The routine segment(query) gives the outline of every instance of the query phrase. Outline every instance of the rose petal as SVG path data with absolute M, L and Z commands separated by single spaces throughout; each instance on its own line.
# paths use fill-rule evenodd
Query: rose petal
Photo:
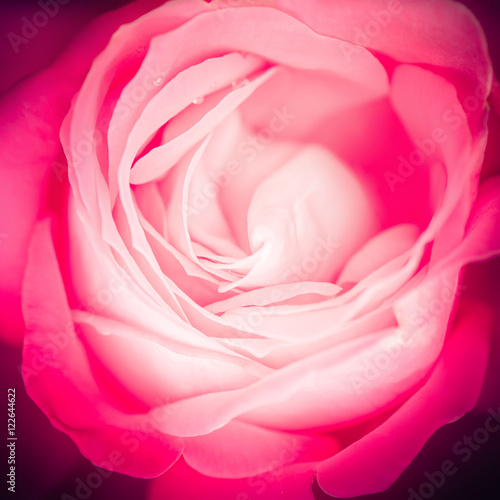
M 113 420 L 117 419 L 118 410 L 109 404 L 96 384 L 89 366 L 89 360 L 80 340 L 75 331 L 51 239 L 49 221 L 43 221 L 36 227 L 31 244 L 23 287 L 23 311 L 27 327 L 24 341 L 23 364 L 23 376 L 27 392 L 50 419 L 53 425 L 71 436 L 83 454 L 95 464 L 131 475 L 146 477 L 156 476 L 170 467 L 182 453 L 182 441 L 140 425 L 146 421 L 144 415 L 122 414 L 119 418 L 124 425 L 114 425 Z M 138 428 L 135 435 L 130 429 Z
M 356 43 L 373 51 L 383 53 L 400 62 L 431 65 L 457 71 L 456 76 L 449 76 L 464 89 L 464 95 L 474 95 L 478 83 L 483 89 L 488 89 L 491 82 L 492 70 L 484 34 L 478 22 L 471 14 L 469 10 L 458 2 L 425 0 L 417 2 L 405 0 L 389 3 L 385 0 L 361 0 L 354 3 L 348 0 L 334 1 L 322 0 L 306 6 L 299 0 L 276 0 L 276 7 L 290 13 L 304 22 L 318 33 Z M 345 47 L 346 58 L 352 53 L 352 48 Z M 467 40 L 467 43 L 456 44 L 456 40 Z
M 418 229 L 415 225 L 407 224 L 401 224 L 380 232 L 366 243 L 362 248 L 349 259 L 337 281 L 341 285 L 344 283 L 356 283 L 366 277 L 371 273 L 390 261 L 410 250 L 415 242 L 418 235 Z
M 156 300 L 143 290 L 119 264 L 104 243 L 95 235 L 94 228 L 82 222 L 74 210 L 71 199 L 68 207 L 69 223 L 69 235 L 72 242 L 70 255 L 71 269 L 71 284 L 76 296 L 83 298 L 77 307 L 94 314 L 105 312 L 107 317 L 147 332 L 154 337 L 188 349 L 192 348 L 220 352 L 225 351 L 220 345 L 192 327 L 162 302 Z
M 297 433 L 293 434 L 258 427 L 235 420 L 208 435 L 185 439 L 185 448 L 183 456 L 187 463 L 197 471 L 209 476 L 229 479 L 251 476 L 268 472 L 271 462 L 276 461 L 282 466 L 296 463 L 315 462 L 331 456 L 339 450 L 339 444 L 334 437 L 320 436 L 309 436 Z
M 365 191 L 361 180 L 355 178 L 346 166 L 325 149 L 316 146 L 305 147 L 292 159 L 263 181 L 255 191 L 248 210 L 248 230 L 251 250 L 260 257 L 245 277 L 221 288 L 221 292 L 236 287 L 253 287 L 305 280 L 329 282 L 350 255 L 364 243 L 368 237 L 376 231 L 377 223 L 373 214 L 372 201 Z M 334 248 L 330 252 L 325 247 Z
M 437 162 L 443 162 L 447 175 L 447 186 L 442 201 L 431 224 L 431 228 L 436 232 L 436 241 L 433 248 L 433 259 L 438 259 L 456 246 L 463 236 L 464 227 L 475 197 L 478 177 L 482 162 L 485 144 L 485 123 L 482 131 L 472 138 L 471 132 L 468 126 L 465 113 L 458 103 L 455 90 L 450 83 L 426 70 L 411 66 L 399 66 L 394 73 L 391 99 L 401 119 L 418 147 L 419 153 L 426 163 L 418 168 L 426 168 Z
M 268 464 L 269 469 L 267 474 L 243 479 L 217 479 L 200 474 L 186 464 L 184 460 L 179 460 L 172 470 L 151 482 L 148 500 L 180 500 L 201 498 L 206 496 L 208 491 L 217 500 L 275 500 L 280 497 L 289 500 L 314 500 L 312 485 L 314 477 L 313 467 L 305 465 L 286 467 L 282 468 L 273 461 Z
M 134 331 L 126 325 L 107 321 L 95 316 L 90 322 L 78 322 L 82 315 L 75 314 L 74 319 L 82 328 L 83 336 L 90 351 L 106 369 L 106 377 L 117 382 L 123 390 L 127 391 L 150 408 L 158 406 L 158 400 L 163 403 L 210 392 L 225 391 L 244 387 L 258 380 L 248 362 L 232 360 L 228 357 L 210 357 L 209 353 L 205 353 L 205 357 L 193 355 L 182 355 L 146 338 L 138 331 Z
M 2 201 L 0 220 L 0 286 L 2 293 L 0 312 L 0 331 L 4 339 L 13 342 L 20 342 L 23 322 L 21 314 L 20 288 L 27 255 L 28 243 L 31 231 L 39 213 L 44 211 L 48 205 L 56 203 L 65 192 L 64 178 L 66 171 L 64 160 L 59 158 L 60 151 L 59 130 L 61 123 L 71 104 L 71 99 L 81 84 L 96 54 L 100 52 L 119 25 L 143 14 L 154 4 L 149 2 L 135 2 L 125 7 L 99 17 L 81 31 L 53 65 L 47 69 L 22 82 L 4 97 L 0 105 L 0 111 L 2 118 L 0 162 L 0 197 Z M 54 177 L 49 189 L 47 182 L 50 175 Z
M 426 384 L 399 409 L 380 426 L 338 454 L 318 466 L 317 480 L 324 491 L 333 496 L 343 498 L 375 493 L 388 488 L 415 457 L 426 442 L 436 430 L 446 424 L 454 421 L 473 407 L 480 393 L 488 358 L 491 321 L 491 311 L 474 304 L 467 311 L 464 307 L 446 344 L 442 357 Z M 359 470 L 365 471 L 363 481 L 359 481 Z
M 395 363 L 400 367 L 393 372 L 393 363 L 375 379 L 375 386 L 370 389 L 370 401 L 365 401 L 361 398 L 352 397 L 352 382 L 335 376 L 336 384 L 328 389 L 342 391 L 344 398 L 336 394 L 331 401 L 344 401 L 343 406 L 334 409 L 327 419 L 329 423 L 334 422 L 337 415 L 339 421 L 356 418 L 364 404 L 368 403 L 364 410 L 373 411 L 388 403 L 391 395 L 401 395 L 421 380 L 439 352 L 442 343 L 451 304 L 458 271 L 463 265 L 471 261 L 497 255 L 500 250 L 499 231 L 495 230 L 498 222 L 499 184 L 495 182 L 482 192 L 479 201 L 471 218 L 472 222 L 464 242 L 448 258 L 441 266 L 435 266 L 427 281 L 423 280 L 411 295 L 405 294 L 397 301 L 396 314 L 403 328 L 409 327 L 410 333 L 422 324 L 426 327 L 417 335 L 413 335 L 409 344 L 405 340 L 402 356 L 399 352 Z M 297 427 L 307 425 L 300 418 L 318 418 L 318 413 L 310 414 L 310 403 L 321 404 L 316 395 L 310 399 L 306 410 L 302 415 L 298 412 L 290 413 L 289 401 L 296 410 L 304 408 L 299 397 L 293 405 L 295 395 L 318 387 L 318 380 L 329 381 L 330 375 L 321 374 L 321 360 L 324 355 L 324 370 L 342 370 L 342 362 L 358 358 L 363 367 L 363 351 L 371 359 L 381 352 L 388 352 L 383 343 L 373 347 L 378 338 L 372 334 L 371 339 L 359 338 L 354 342 L 350 341 L 284 368 L 249 388 L 226 394 L 212 394 L 171 404 L 172 414 L 171 419 L 165 423 L 165 431 L 183 435 L 205 434 L 236 417 L 252 410 L 251 421 L 261 424 L 273 422 L 282 428 L 297 418 Z M 212 407 L 212 421 L 194 422 L 188 416 L 200 405 Z M 427 315 L 417 317 L 418 322 L 414 323 L 414 315 L 420 304 L 427 305 Z M 445 285 L 447 292 L 443 294 L 442 278 L 447 278 L 451 285 Z M 382 398 L 369 410 L 374 396 Z M 352 374 L 352 364 L 345 368 L 345 375 Z M 285 403 L 282 408 L 283 413 L 276 411 L 280 403 Z M 438 309 L 431 305 L 433 299 L 437 300 Z M 353 413 L 347 417 L 351 401 Z M 387 384 L 393 384 L 392 392 L 387 390 Z M 310 426 L 319 425 L 319 421 L 309 422 Z M 281 378 L 286 377 L 286 392 Z M 433 286 L 429 302 L 429 284 Z M 261 415 L 254 408 L 265 409 Z M 271 401 L 268 413 L 264 406 Z M 421 350 L 418 356 L 415 341 Z M 387 332 L 382 332 L 381 339 L 387 336 Z M 294 387 L 290 386 L 290 380 L 294 380 Z M 351 397 L 347 399 L 344 395 L 350 393 Z M 394 380 L 395 374 L 402 379 Z M 317 380 L 316 369 L 320 374 Z M 487 234 L 489 238 L 483 243 Z
M 308 282 L 303 282 L 259 288 L 236 296 L 231 298 L 216 302 L 206 306 L 206 309 L 214 314 L 219 314 L 235 308 L 249 306 L 253 305 L 264 306 L 278 302 L 283 302 L 302 295 L 315 295 L 330 296 L 335 295 L 341 291 L 341 288 L 331 283 L 321 282 Z
M 127 147 L 134 151 L 159 127 L 174 118 L 167 131 L 173 129 L 179 119 L 178 114 L 192 103 L 196 96 L 205 96 L 222 88 L 263 66 L 263 60 L 255 57 L 244 57 L 237 52 L 219 58 L 209 59 L 198 65 L 193 66 L 175 76 L 147 105 L 128 138 Z M 181 134 L 163 139 L 164 144 L 154 149 L 135 163 L 130 174 L 130 182 L 134 184 L 142 184 L 162 176 L 169 169 L 213 128 L 246 99 L 268 78 L 273 74 L 268 73 L 266 77 L 257 79 L 253 85 L 249 85 L 226 94 L 213 109 L 206 110 L 202 117 L 196 116 L 192 121 L 192 126 Z M 217 87 L 213 87 L 210 81 L 217 79 Z M 132 81 L 129 85 L 132 89 L 137 83 Z M 112 136 L 110 147 L 113 148 Z M 113 176 L 114 170 L 109 173 Z M 115 120 L 119 120 L 119 115 Z

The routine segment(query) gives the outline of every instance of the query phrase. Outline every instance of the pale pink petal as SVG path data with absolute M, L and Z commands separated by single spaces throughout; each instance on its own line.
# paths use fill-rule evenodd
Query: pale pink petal
M 263 251 L 263 263 L 257 263 L 241 284 L 246 286 L 265 285 L 306 280 L 330 282 L 350 255 L 354 252 L 378 229 L 373 204 L 360 179 L 356 179 L 345 165 L 326 150 L 318 147 L 310 147 L 305 149 L 262 182 L 255 192 L 248 210 L 248 229 L 250 246 L 253 251 Z
M 308 281 L 289 284 L 265 287 L 243 293 L 231 298 L 216 302 L 206 306 L 206 309 L 214 314 L 219 314 L 238 307 L 244 307 L 253 305 L 262 306 L 288 301 L 293 298 L 304 295 L 310 295 L 330 296 L 335 295 L 341 291 L 340 287 L 331 283 L 323 282 L 306 282 Z
M 134 190 L 135 199 L 138 209 L 140 212 L 156 232 L 159 235 L 165 238 L 167 230 L 167 220 L 166 216 L 165 203 L 163 198 L 156 183 L 147 183 L 147 184 L 136 186 Z
M 355 283 L 368 276 L 371 272 L 375 271 L 383 265 L 410 250 L 415 242 L 418 235 L 418 227 L 408 224 L 401 224 L 380 232 L 372 238 L 356 253 L 349 259 L 336 282 L 340 285 L 344 283 Z
M 314 52 L 306 55 L 302 49 L 298 54 L 302 54 L 298 61 L 295 57 L 292 65 L 312 69 L 321 63 L 324 68 L 324 58 L 328 56 L 329 65 L 333 66 L 332 70 L 341 75 L 358 83 L 363 83 L 365 72 L 370 72 L 370 84 L 375 96 L 383 95 L 387 89 L 387 82 L 385 73 L 379 63 L 373 60 L 363 50 L 356 59 L 356 63 L 346 64 L 336 40 L 320 37 L 316 40 Z M 260 54 L 271 59 L 276 58 L 278 54 L 269 55 L 268 50 L 277 50 L 275 44 L 268 43 L 265 36 L 252 37 L 251 41 L 244 38 L 246 31 L 236 30 L 232 31 L 233 23 L 224 24 L 221 34 L 235 49 L 248 50 Z M 307 38 L 311 37 L 315 38 L 315 34 L 304 29 L 302 25 L 290 18 L 274 11 L 266 11 L 264 26 L 261 18 L 258 21 L 259 29 L 275 38 L 276 26 L 284 30 L 293 27 L 295 34 L 293 43 L 301 43 L 300 36 Z M 183 37 L 185 32 L 181 29 L 177 31 L 154 40 L 148 55 L 152 56 L 157 52 L 166 53 L 173 59 L 176 55 L 170 50 L 172 46 L 184 46 L 175 42 L 175 37 Z M 133 219 L 133 213 L 127 208 L 130 204 L 128 201 L 127 180 L 125 171 L 119 170 L 120 195 L 128 217 Z M 199 35 L 198 40 L 203 40 L 203 30 L 207 29 L 207 24 L 200 24 L 204 17 L 200 15 L 182 28 L 193 29 L 196 24 Z M 209 55 L 210 44 L 188 44 L 189 50 L 197 49 L 197 58 Z M 228 11 L 228 16 L 241 17 L 241 9 Z M 336 47 L 336 58 L 332 56 L 331 50 L 326 51 L 329 44 Z M 211 29 L 220 22 L 215 15 L 211 15 L 212 23 Z M 168 68 L 163 72 L 167 75 L 172 72 L 172 68 Z M 319 50 L 321 44 L 325 44 L 324 51 Z M 140 237 L 133 232 L 133 239 Z M 284 54 L 280 50 L 280 58 L 289 53 Z M 252 9 L 252 14 L 260 9 Z M 250 45 L 240 49 L 240 45 Z M 169 62 L 162 59 L 164 65 Z M 132 229 L 136 224 L 131 224 Z M 360 65 L 362 59 L 364 64 Z M 223 39 L 217 42 L 222 43 Z
M 191 353 L 181 354 L 150 340 L 138 331 L 132 332 L 130 336 L 124 336 L 124 332 L 131 331 L 129 327 L 94 316 L 90 322 L 79 322 L 86 345 L 106 368 L 107 377 L 112 378 L 121 386 L 150 408 L 156 405 L 189 397 L 210 392 L 238 389 L 253 383 L 259 379 L 253 374 L 248 361 L 226 357 L 211 357 L 208 351 L 205 357 Z M 77 323 L 80 317 L 77 313 L 74 318 Z
M 421 381 L 440 352 L 446 330 L 446 326 L 457 289 L 457 275 L 462 265 L 473 260 L 497 255 L 500 250 L 496 226 L 498 219 L 498 187 L 495 183 L 485 191 L 475 209 L 467 236 L 462 244 L 467 251 L 464 256 L 459 246 L 442 267 L 438 266 L 410 293 L 399 298 L 395 307 L 396 316 L 401 326 L 401 332 L 393 329 L 345 343 L 281 369 L 264 380 L 246 389 L 227 394 L 213 394 L 171 404 L 172 417 L 165 425 L 165 431 L 187 435 L 205 434 L 235 417 L 246 413 L 251 422 L 281 427 L 296 424 L 296 428 L 345 422 L 377 410 L 391 403 Z M 384 366 L 374 378 L 366 377 L 366 361 L 372 360 L 384 353 Z M 201 422 L 189 420 L 189 415 L 200 405 L 212 407 L 212 419 Z M 326 402 L 317 397 L 318 387 L 321 394 L 329 394 L 327 408 L 331 413 L 322 421 L 326 413 L 310 412 L 311 404 L 320 405 Z M 332 401 L 343 401 L 342 406 L 332 407 Z M 362 394 L 366 387 L 371 397 L 367 400 Z M 305 412 L 303 398 L 309 393 Z M 328 385 L 323 390 L 320 381 Z M 483 244 L 485 234 L 490 238 Z M 339 372 L 332 377 L 331 370 Z M 327 382 L 336 380 L 335 386 Z M 397 333 L 392 338 L 387 333 Z M 295 380 L 292 388 L 290 380 Z
M 147 331 L 157 336 L 180 344 L 180 338 L 184 345 L 202 349 L 221 351 L 220 346 L 192 327 L 161 302 L 157 301 L 142 289 L 118 263 L 110 250 L 95 234 L 92 228 L 82 222 L 69 204 L 69 233 L 72 243 L 70 250 L 71 274 L 71 283 L 76 296 L 82 298 L 78 308 L 99 314 L 104 313 L 110 318 Z
M 214 127 L 253 93 L 263 81 L 257 81 L 251 86 L 235 90 L 231 89 L 231 82 L 256 71 L 264 63 L 257 57 L 244 57 L 237 52 L 220 58 L 210 59 L 198 65 L 189 68 L 175 76 L 157 95 L 150 100 L 127 139 L 127 147 L 132 151 L 137 151 L 144 141 L 160 126 L 171 120 L 166 130 L 167 134 L 163 140 L 163 145 L 154 149 L 135 163 L 130 174 L 130 183 L 141 184 L 162 176 L 169 169 L 195 144 L 199 141 Z M 192 116 L 190 129 L 170 137 L 175 128 L 187 128 L 184 124 L 180 127 L 182 113 L 189 105 L 196 113 L 203 112 L 201 116 Z M 192 103 L 196 98 L 210 93 L 219 98 L 209 107 L 205 102 L 203 107 Z M 110 147 L 114 146 L 115 139 L 114 135 L 120 132 L 120 126 L 116 125 L 110 138 Z M 132 80 L 124 92 L 129 88 L 133 89 L 137 82 Z M 221 96 L 216 91 L 229 87 Z M 111 176 L 116 175 L 114 168 L 109 171 Z M 222 100 L 227 100 L 227 105 L 222 105 Z M 113 118 L 119 123 L 119 115 Z M 216 81 L 216 86 L 212 86 L 212 81 Z M 147 57 L 144 64 L 149 63 Z M 264 81 L 272 75 L 268 74 Z M 218 112 L 213 110 L 217 106 Z
M 374 493 L 388 488 L 411 462 L 426 442 L 437 429 L 459 418 L 473 407 L 480 393 L 488 357 L 491 323 L 491 312 L 476 304 L 462 310 L 448 339 L 440 360 L 426 384 L 386 421 L 376 429 L 348 447 L 338 454 L 318 466 L 317 480 L 322 489 L 331 495 L 342 498 Z M 363 480 L 358 481 L 360 469 L 364 471 Z
M 168 406 L 171 418 L 159 427 L 165 432 L 188 437 L 207 434 L 224 425 L 234 418 L 249 412 L 257 407 L 264 407 L 264 419 L 257 415 L 248 415 L 248 422 L 268 422 L 272 427 L 278 419 L 280 428 L 303 428 L 306 421 L 314 427 L 321 418 L 331 424 L 333 413 L 341 420 L 353 418 L 352 414 L 348 416 L 350 402 L 352 411 L 359 412 L 360 397 L 356 395 L 351 381 L 347 379 L 337 379 L 337 375 L 348 373 L 352 358 L 362 357 L 362 351 L 382 340 L 384 331 L 369 338 L 355 339 L 331 350 L 295 363 L 276 372 L 248 388 L 227 393 L 215 393 L 174 403 Z M 316 405 L 324 404 L 329 410 L 328 416 L 324 414 L 311 414 L 310 407 L 304 408 L 304 401 L 315 401 Z M 349 400 L 340 407 L 331 407 L 330 394 L 334 401 L 343 401 L 338 392 L 344 396 L 349 395 Z M 193 417 L 202 406 L 208 415 L 202 420 Z M 328 400 L 317 397 L 324 393 L 325 386 L 330 387 Z M 303 393 L 309 395 L 305 400 L 295 395 Z M 365 400 L 364 404 L 370 406 L 370 402 Z M 338 382 L 332 386 L 332 379 Z M 283 409 L 284 413 L 275 413 Z M 333 391 L 339 391 L 333 396 Z M 280 403 L 285 403 L 281 409 Z M 294 413 L 289 411 L 293 407 Z M 268 405 L 269 411 L 265 410 Z
M 267 177 L 271 175 L 298 153 L 300 146 L 290 141 L 283 141 L 278 137 L 272 142 L 264 146 L 259 144 L 255 148 L 251 142 L 254 135 L 251 130 L 244 127 L 236 143 L 231 144 L 234 157 L 227 165 L 229 172 L 232 172 L 229 185 L 219 191 L 217 200 L 222 208 L 228 224 L 237 243 L 250 254 L 251 252 L 248 239 L 248 210 L 254 193 L 257 188 Z M 276 116 L 279 127 L 286 127 L 289 117 L 282 115 L 283 109 L 279 109 Z M 286 112 L 291 115 L 289 108 Z
M 329 122 L 335 124 L 337 115 L 342 115 L 363 106 L 373 104 L 386 95 L 383 89 L 378 90 L 365 85 L 356 84 L 338 75 L 335 70 L 335 66 L 331 62 L 322 67 L 305 71 L 301 68 L 295 68 L 293 64 L 281 65 L 278 73 L 259 88 L 251 99 L 243 103 L 240 109 L 246 127 L 256 135 L 262 134 L 261 147 L 267 145 L 266 136 L 271 131 L 277 136 L 288 139 L 299 140 L 309 139 L 313 142 L 318 142 L 318 124 Z M 260 149 L 258 145 L 249 144 L 246 149 L 249 156 L 249 149 Z M 361 122 L 357 126 L 363 126 Z
M 458 2 L 445 0 L 437 2 L 432 0 L 388 2 L 384 0 L 361 0 L 354 2 L 347 0 L 340 0 L 333 2 L 322 0 L 305 5 L 301 0 L 277 0 L 276 5 L 279 9 L 290 13 L 305 23 L 318 33 L 348 41 L 386 55 L 401 62 L 430 65 L 456 71 L 455 75 L 448 71 L 447 75 L 465 91 L 464 96 L 473 95 L 479 83 L 486 91 L 491 84 L 492 70 L 484 34 L 477 20 L 473 17 L 468 9 Z M 351 47 L 344 47 L 345 56 L 354 58 L 356 54 Z M 458 40 L 467 40 L 467 43 L 456 43 Z
M 298 433 L 294 434 L 257 427 L 240 421 L 234 420 L 222 428 L 207 435 L 184 439 L 185 445 L 183 457 L 189 465 L 199 472 L 209 476 L 230 479 L 256 475 L 266 473 L 271 462 L 278 461 L 282 467 L 293 463 L 316 462 L 330 457 L 340 449 L 340 445 L 335 438 L 321 435 L 315 435 L 309 436 Z
M 93 314 L 86 311 L 72 310 L 74 322 L 85 328 L 90 327 L 90 336 L 97 332 L 103 336 L 111 334 L 125 339 L 148 341 L 154 346 L 160 346 L 175 354 L 173 358 L 180 359 L 175 355 L 191 357 L 206 365 L 214 370 L 223 366 L 227 366 L 239 372 L 238 366 L 259 379 L 272 372 L 272 370 L 232 351 L 216 340 L 209 341 L 214 348 L 210 350 L 205 346 L 199 347 L 180 342 L 179 339 L 170 339 L 160 331 L 154 331 L 134 326 Z M 127 340 L 123 343 L 128 344 Z

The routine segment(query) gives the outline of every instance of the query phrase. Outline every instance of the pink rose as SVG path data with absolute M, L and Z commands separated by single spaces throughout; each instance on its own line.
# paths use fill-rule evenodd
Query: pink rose
M 499 102 L 484 36 L 475 18 L 462 5 L 447 1 L 303 2 L 274 0 L 216 1 L 181 0 L 169 2 L 137 2 L 96 19 L 49 68 L 14 86 L 0 104 L 4 120 L 2 158 L 2 317 L 6 341 L 20 342 L 20 324 L 25 323 L 22 373 L 27 392 L 56 428 L 68 434 L 93 465 L 137 477 L 160 477 L 151 490 L 151 498 L 192 498 L 203 488 L 219 498 L 314 498 L 312 484 L 330 496 L 351 497 L 389 489 L 436 430 L 474 408 L 483 386 L 496 319 L 491 302 L 477 291 L 488 278 L 462 278 L 464 266 L 494 258 L 500 250 L 498 156 L 484 165 L 489 113 L 497 113 Z M 12 47 L 21 48 L 35 19 L 26 18 L 24 34 L 8 37 Z

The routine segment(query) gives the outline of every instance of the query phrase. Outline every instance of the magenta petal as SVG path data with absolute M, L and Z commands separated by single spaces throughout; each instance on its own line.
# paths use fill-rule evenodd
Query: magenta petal
M 457 319 L 441 357 L 427 383 L 382 425 L 330 459 L 319 465 L 317 478 L 319 484 L 324 491 L 331 495 L 342 498 L 374 493 L 387 489 L 399 476 L 419 452 L 425 443 L 438 428 L 456 420 L 472 409 L 480 393 L 489 356 L 491 324 L 492 320 L 491 312 L 483 306 L 473 304 L 466 308 L 465 303 L 461 314 Z M 359 470 L 364 471 L 361 480 Z
M 202 475 L 187 465 L 183 460 L 179 460 L 175 466 L 167 473 L 151 482 L 149 491 L 148 500 L 191 500 L 195 499 L 240 500 L 314 500 L 312 488 L 314 473 L 311 467 L 306 466 L 294 467 L 286 467 L 280 466 L 278 456 L 274 461 L 268 462 L 268 473 L 257 476 L 240 479 L 218 479 Z
M 75 330 L 50 235 L 49 221 L 45 220 L 37 225 L 30 246 L 27 268 L 23 285 L 23 310 L 27 327 L 24 339 L 23 364 L 23 376 L 28 394 L 49 418 L 54 427 L 68 434 L 75 442 L 84 456 L 100 467 L 139 477 L 154 477 L 168 469 L 179 457 L 182 452 L 182 441 L 160 433 L 154 429 L 155 415 L 124 414 L 107 401 L 95 381 L 82 340 Z
M 0 289 L 1 296 L 0 329 L 5 340 L 19 343 L 22 338 L 23 321 L 21 316 L 20 295 L 21 283 L 25 265 L 30 232 L 40 211 L 50 172 L 59 152 L 58 129 L 65 113 L 69 107 L 70 97 L 65 84 L 54 85 L 54 81 L 59 82 L 61 78 L 43 74 L 21 86 L 14 92 L 4 98 L 0 105 L 0 115 L 2 119 L 0 134 L 1 147 L 0 152 Z M 65 190 L 65 184 L 60 181 L 56 187 L 60 191 Z M 39 97 L 45 93 L 45 102 Z
M 146 12 L 149 6 L 136 2 L 117 11 L 101 16 L 84 29 L 53 65 L 19 84 L 0 101 L 0 141 L 2 145 L 0 152 L 0 335 L 3 340 L 13 343 L 21 343 L 23 323 L 20 301 L 21 282 L 26 262 L 28 242 L 34 225 L 40 215 L 66 192 L 66 163 L 61 154 L 59 131 L 64 117 L 70 108 L 71 100 L 85 77 L 95 57 L 103 48 L 117 27 Z M 50 175 L 52 180 L 49 186 Z

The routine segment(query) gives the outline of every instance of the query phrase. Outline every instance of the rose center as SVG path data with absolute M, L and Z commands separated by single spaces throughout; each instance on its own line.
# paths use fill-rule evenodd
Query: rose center
M 240 279 L 221 288 L 225 291 L 238 287 L 246 289 L 277 284 L 310 281 L 320 281 L 331 282 L 337 275 L 347 260 L 377 229 L 373 208 L 367 192 L 358 179 L 342 162 L 326 149 L 319 146 L 306 146 L 280 168 L 259 184 L 251 200 L 248 212 L 248 238 L 252 255 L 235 264 L 230 267 L 241 272 L 246 268 L 248 272 Z

